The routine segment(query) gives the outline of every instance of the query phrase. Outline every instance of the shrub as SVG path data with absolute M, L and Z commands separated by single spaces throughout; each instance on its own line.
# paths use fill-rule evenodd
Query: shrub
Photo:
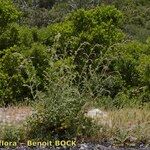
M 25 133 L 24 128 L 19 126 L 19 128 L 17 125 L 17 127 L 14 125 L 5 125 L 0 127 L 2 128 L 0 138 L 5 141 L 8 141 L 15 142 L 13 141 L 18 142 L 22 142 L 20 141 L 24 140 L 25 136 Z M 14 147 L 15 149 L 15 146 Z
M 2 32 L 0 36 L 0 50 L 6 49 L 7 48 L 11 48 L 9 47 L 13 46 L 18 43 L 19 39 L 18 34 L 19 36 L 18 30 L 18 26 L 15 24 L 10 24 L 7 26 L 8 27 L 4 29 L 6 30 Z
M 78 10 L 70 15 L 68 18 L 73 24 L 73 28 L 76 36 L 78 37 L 76 47 L 72 50 L 74 55 L 75 55 L 75 62 L 73 62 L 77 65 L 77 69 L 81 74 L 81 68 L 84 68 L 85 64 L 87 65 L 87 68 L 91 65 L 95 63 L 99 58 L 100 61 L 100 55 L 103 51 L 104 56 L 105 51 L 112 45 L 118 42 L 121 42 L 124 36 L 122 32 L 118 29 L 122 20 L 122 15 L 118 10 L 111 6 L 106 6 L 108 7 L 101 6 L 103 7 L 98 7 L 94 9 L 86 11 L 82 9 Z M 95 65 L 92 66 L 93 68 L 97 65 L 93 66 Z M 74 42 L 69 42 L 72 43 Z
M 33 40 L 33 36 L 32 31 L 29 27 L 21 26 L 20 28 L 19 26 L 18 34 L 19 32 L 18 39 L 19 37 L 18 45 L 22 46 L 22 45 L 26 47 L 31 47 L 31 45 L 34 41 Z
M 49 66 L 50 58 L 51 54 L 47 47 L 41 44 L 35 43 L 36 44 L 32 44 L 32 46 L 29 50 L 25 51 L 24 50 L 24 55 L 29 59 L 31 60 L 34 67 L 36 71 L 37 76 L 39 76 L 42 80 L 43 78 L 44 72 L 50 65 Z
M 113 100 L 113 105 L 114 107 L 119 109 L 126 108 L 126 107 L 128 108 L 137 107 L 135 106 L 140 106 L 140 102 L 137 97 L 135 97 L 131 96 L 133 97 L 129 97 L 129 95 L 123 92 L 120 92 L 120 94 L 119 92 Z
M 18 10 L 16 9 L 11 0 L 1 0 L 0 3 L 0 10 L 1 14 L 0 19 L 0 30 L 1 28 L 0 32 L 1 34 L 2 29 L 8 25 L 10 23 L 15 22 L 18 18 L 20 14 Z
M 126 83 L 126 87 L 131 86 L 138 86 L 140 83 L 139 73 L 137 69 L 136 69 L 140 62 L 139 61 L 140 55 L 148 53 L 147 52 L 147 46 L 144 44 L 143 44 L 136 42 L 128 42 L 130 43 L 115 45 L 115 46 L 110 52 L 107 57 L 111 57 L 114 56 L 114 60 L 112 66 L 113 69 L 121 74 L 122 78 Z
M 29 29 L 31 28 L 24 26 L 19 26 L 18 24 L 12 23 L 13 24 L 9 24 L 5 30 L 0 36 L 0 50 L 2 50 L 15 46 L 13 45 L 17 45 L 21 47 L 28 47 L 30 48 L 32 44 L 32 43 L 37 42 L 38 42 L 39 39 L 37 30 L 35 29 L 37 28 L 33 28 Z
M 46 45 L 51 46 L 52 46 L 52 45 L 55 41 L 56 39 L 55 38 L 59 33 L 61 37 L 61 43 L 62 45 L 66 43 L 63 42 L 67 42 L 67 39 L 69 39 L 73 33 L 72 23 L 68 21 L 66 22 L 57 23 L 47 26 L 47 28 L 42 28 L 39 32 L 40 42 L 41 42 Z
M 144 55 L 144 54 L 140 56 L 139 61 L 139 66 L 137 66 L 137 68 L 139 72 L 140 77 L 142 82 L 144 82 L 144 84 L 148 86 L 150 90 L 150 55 Z
M 124 82 L 119 74 L 113 74 L 113 73 L 108 75 L 103 73 L 103 74 L 101 73 L 100 75 L 95 72 L 96 73 L 94 73 L 88 78 L 86 78 L 86 75 L 83 82 L 83 87 L 86 92 L 89 93 L 95 97 L 111 96 L 109 97 L 114 98 L 117 93 L 123 90 L 124 86 Z
M 34 68 L 31 61 L 27 60 L 23 55 L 15 50 L 16 49 L 15 47 L 10 49 L 5 50 L 5 56 L 4 54 L 0 61 L 1 67 L 1 72 L 0 76 L 1 80 L 1 87 L 2 95 L 0 95 L 2 101 L 4 101 L 6 105 L 12 102 L 20 101 L 27 97 L 31 97 L 33 96 L 30 90 L 26 85 L 34 85 L 34 89 L 37 82 L 35 69 Z
M 63 82 L 63 84 L 58 82 L 54 83 L 53 81 L 48 85 L 47 90 L 47 92 L 46 92 L 37 98 L 39 99 L 36 101 L 36 106 L 35 110 L 38 112 L 29 120 L 28 124 L 30 127 L 28 133 L 31 139 L 32 138 L 38 138 L 42 139 L 42 138 L 63 139 L 69 139 L 73 138 L 78 135 L 78 130 L 84 129 L 84 124 L 86 120 L 83 115 L 82 110 L 82 108 L 86 101 L 85 99 L 79 92 L 75 87 L 72 87 Z

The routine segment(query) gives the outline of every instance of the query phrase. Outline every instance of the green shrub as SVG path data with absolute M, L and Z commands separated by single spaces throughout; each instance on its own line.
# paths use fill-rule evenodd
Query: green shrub
M 32 28 L 30 29 L 29 27 L 21 26 L 17 25 L 19 24 L 11 23 L 13 24 L 9 24 L 5 30 L 0 36 L 0 50 L 2 50 L 15 46 L 13 45 L 17 45 L 21 47 L 31 47 L 32 43 L 37 42 L 38 42 L 39 39 L 38 34 L 38 30 L 37 32 L 36 28 Z
M 71 37 L 73 31 L 72 24 L 71 22 L 67 21 L 68 22 L 64 22 L 53 24 L 46 27 L 48 28 L 42 28 L 39 32 L 40 42 L 49 46 L 53 46 L 52 45 L 55 41 L 55 36 L 57 36 L 59 34 L 62 36 L 60 37 L 64 39 L 60 42 L 63 44 L 65 44 L 64 41 L 66 42 L 69 36 L 70 39 L 70 35 Z
M 113 6 L 107 6 L 103 5 L 105 6 L 98 7 L 95 9 L 93 15 L 95 19 L 97 22 L 97 24 L 101 24 L 103 22 L 114 25 L 115 27 L 119 27 L 123 22 L 123 16 L 122 12 L 121 12 L 116 8 Z
M 31 60 L 34 67 L 36 71 L 37 76 L 39 76 L 42 80 L 43 78 L 44 72 L 49 66 L 50 68 L 50 63 L 49 65 L 51 54 L 47 47 L 41 44 L 36 43 L 31 45 L 33 46 L 28 50 L 24 52 L 24 54 L 27 58 Z
M 127 108 L 125 107 L 129 108 L 133 107 L 140 106 L 140 102 L 137 97 L 129 97 L 129 95 L 125 93 L 121 92 L 120 93 L 119 92 L 113 100 L 113 106 L 116 108 L 122 109 L 120 108 Z
M 23 45 L 27 47 L 30 47 L 31 45 L 34 41 L 33 40 L 33 36 L 32 31 L 29 27 L 21 26 L 23 27 L 19 27 L 19 31 L 17 32 L 19 32 L 18 39 L 19 37 L 18 45 Z
M 72 21 L 74 26 L 74 30 L 78 33 L 89 30 L 93 25 L 94 27 L 94 21 L 92 17 L 92 13 L 88 12 L 90 11 L 85 11 L 84 9 L 80 9 L 78 10 L 71 15 L 70 16 L 69 20 L 70 20 Z
M 38 112 L 31 119 L 28 123 L 30 127 L 30 131 L 29 129 L 28 134 L 31 138 L 48 138 L 48 137 L 53 139 L 57 138 L 58 139 L 65 139 L 74 138 L 78 133 L 79 127 L 81 131 L 81 129 L 85 121 L 85 119 L 82 112 L 82 108 L 86 101 L 85 99 L 79 92 L 75 87 L 72 87 L 63 82 L 63 84 L 58 82 L 59 83 L 50 82 L 47 88 L 47 92 L 39 96 L 37 101 L 36 102 L 36 106 L 35 110 Z
M 100 75 L 95 72 L 92 74 L 91 74 L 89 78 L 86 78 L 86 75 L 84 80 L 83 83 L 83 89 L 88 93 L 96 97 L 111 96 L 109 97 L 114 98 L 117 93 L 123 90 L 124 86 L 124 82 L 119 74 L 113 74 L 113 73 L 109 75 L 108 75 L 104 73 Z
M 5 125 L 0 127 L 3 129 L 1 132 L 0 138 L 5 141 L 17 142 L 17 143 L 22 141 L 23 139 L 24 141 L 25 136 L 25 132 L 23 128 L 21 127 L 17 127 L 13 125 Z M 16 148 L 15 145 L 14 147 Z
M 39 33 L 40 41 L 44 44 L 51 46 L 55 41 L 56 39 L 55 37 L 59 35 L 59 40 L 58 44 L 61 46 L 57 49 L 58 53 L 64 54 L 65 49 L 68 55 L 70 51 L 75 52 L 82 43 L 87 42 L 94 45 L 99 44 L 107 47 L 112 44 L 122 40 L 123 38 L 123 33 L 119 30 L 118 29 L 122 20 L 122 13 L 113 7 L 109 6 L 106 7 L 98 7 L 95 9 L 89 10 L 87 11 L 83 9 L 78 10 L 72 13 L 68 16 L 64 22 L 59 23 L 51 25 L 46 28 L 41 29 Z
M 139 66 L 137 66 L 137 68 L 139 72 L 140 77 L 142 82 L 144 82 L 144 84 L 148 86 L 150 90 L 150 55 L 144 55 L 144 54 L 140 56 L 139 61 Z
M 0 33 L 1 33 L 3 28 L 4 28 L 10 23 L 15 22 L 18 18 L 20 14 L 19 12 L 15 7 L 11 0 L 1 0 L 0 3 L 0 10 L 1 14 L 0 19 L 0 30 L 1 28 Z
M 136 42 L 130 42 L 128 43 L 116 45 L 111 51 L 107 51 L 110 52 L 107 57 L 113 57 L 114 55 L 114 61 L 113 59 L 112 67 L 113 69 L 121 74 L 122 78 L 126 83 L 126 87 L 131 86 L 137 86 L 142 83 L 141 82 L 139 77 L 139 73 L 137 69 L 137 65 L 138 67 L 140 63 L 139 59 L 141 54 L 147 54 L 148 48 L 147 50 L 147 45 Z
M 14 24 L 10 24 L 6 27 L 8 28 L 5 28 L 5 31 L 1 33 L 0 38 L 0 50 L 6 49 L 7 48 L 11 48 L 9 47 L 13 46 L 18 43 L 19 40 L 18 25 Z
M 79 39 L 76 39 L 77 43 L 75 49 L 72 50 L 74 55 L 75 55 L 75 62 L 74 62 L 77 66 L 77 71 L 81 72 L 80 70 L 86 66 L 87 68 L 91 65 L 93 68 L 97 66 L 97 64 L 94 66 L 95 61 L 100 60 L 100 54 L 101 54 L 105 55 L 105 51 L 112 45 L 123 40 L 124 36 L 122 32 L 118 29 L 122 20 L 122 14 L 118 10 L 111 6 L 106 6 L 108 7 L 101 6 L 103 7 L 98 7 L 94 9 L 86 11 L 82 9 L 75 12 L 71 14 L 68 18 L 68 20 L 72 21 L 75 34 L 78 38 Z M 76 38 L 71 38 L 73 40 Z M 72 43 L 75 45 L 73 42 L 69 42 Z
M 26 59 L 22 54 L 16 51 L 17 48 L 15 47 L 10 49 L 5 50 L 5 56 L 4 54 L 0 61 L 1 67 L 1 71 L 0 75 L 1 81 L 1 87 L 2 95 L 0 95 L 1 102 L 2 101 L 4 101 L 6 105 L 12 102 L 20 101 L 27 97 L 31 97 L 33 96 L 31 92 L 31 89 L 26 85 L 34 85 L 34 89 L 37 82 L 36 76 L 36 72 L 33 66 L 31 61 Z

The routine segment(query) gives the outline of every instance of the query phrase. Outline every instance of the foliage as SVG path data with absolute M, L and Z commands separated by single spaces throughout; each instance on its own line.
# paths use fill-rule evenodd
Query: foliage
M 125 43 L 123 42 L 124 34 L 120 29 L 123 19 L 123 14 L 113 6 L 102 6 L 89 10 L 79 9 L 69 15 L 64 22 L 52 24 L 45 28 L 40 29 L 34 28 L 30 28 L 26 26 L 20 26 L 16 24 L 10 24 L 0 38 L 2 44 L 1 46 L 2 50 L 1 57 L 1 77 L 2 79 L 1 86 L 5 85 L 9 85 L 6 91 L 8 90 L 8 98 L 13 97 L 13 99 L 18 99 L 24 90 L 23 98 L 27 97 L 31 98 L 31 95 L 35 94 L 37 89 L 44 91 L 46 82 L 49 83 L 46 76 L 51 74 L 54 80 L 66 74 L 66 70 L 71 69 L 72 73 L 75 77 L 73 82 L 75 85 L 80 84 L 79 89 L 82 91 L 90 92 L 95 96 L 109 96 L 113 99 L 121 90 L 136 87 L 138 88 L 149 87 L 149 68 L 148 44 L 142 44 L 138 42 L 131 42 Z M 27 66 L 24 72 L 27 72 L 28 68 L 31 72 L 31 76 L 34 76 L 34 87 L 30 88 L 26 91 L 24 85 L 29 84 L 28 81 L 29 75 L 27 76 L 19 72 L 14 72 L 24 60 L 27 62 L 22 65 Z M 17 86 L 19 93 L 15 94 L 16 91 L 12 92 L 15 85 L 10 82 L 6 84 L 5 83 L 11 80 L 14 76 L 18 82 Z M 14 57 L 14 66 L 6 67 Z M 63 70 L 59 76 L 54 76 L 58 72 L 58 68 Z M 10 74 L 5 68 L 13 71 Z M 11 49 L 16 49 L 14 54 Z M 26 94 L 29 89 L 30 89 L 30 94 Z M 4 50 L 9 47 L 11 50 Z M 18 47 L 10 48 L 15 45 Z M 7 80 L 4 83 L 3 79 Z
M 143 42 L 147 39 L 150 33 L 149 26 L 149 19 L 150 21 L 149 14 L 149 8 L 150 4 L 148 0 L 135 0 L 137 1 L 129 0 L 100 0 L 102 1 L 96 0 L 93 1 L 89 0 L 73 0 L 57 1 L 53 1 L 53 2 L 48 0 L 42 1 L 25 1 L 21 2 L 17 0 L 14 0 L 15 4 L 19 6 L 22 11 L 23 11 L 24 17 L 21 18 L 21 24 L 27 24 L 31 26 L 36 26 L 41 27 L 46 26 L 50 24 L 58 22 L 63 21 L 67 14 L 71 12 L 80 8 L 89 9 L 94 8 L 97 6 L 105 5 L 105 6 L 109 5 L 113 5 L 124 13 L 124 19 L 126 20 L 123 25 L 122 28 L 125 33 L 127 33 L 128 38 L 137 39 Z
M 140 63 L 139 67 L 138 65 L 138 69 L 142 82 L 143 82 L 148 86 L 150 87 L 150 75 L 149 77 L 150 73 L 150 56 L 148 55 L 141 55 L 139 59 Z
M 0 93 L 1 105 L 6 106 L 26 100 L 34 100 L 37 111 L 33 117 L 29 119 L 29 123 L 28 134 L 33 138 L 43 138 L 48 131 L 49 133 L 46 138 L 70 138 L 81 135 L 86 135 L 90 136 L 92 129 L 90 129 L 91 123 L 84 115 L 84 106 L 88 103 L 92 103 L 100 107 L 107 109 L 119 109 L 125 107 L 142 107 L 149 104 L 150 96 L 150 38 L 147 39 L 149 31 L 148 23 L 149 17 L 149 12 L 146 8 L 145 2 L 140 0 L 138 4 L 130 1 L 126 1 L 121 5 L 122 0 L 118 2 L 107 1 L 106 3 L 115 4 L 115 6 L 110 6 L 104 5 L 95 7 L 96 4 L 92 4 L 76 3 L 79 1 L 65 1 L 60 3 L 53 1 L 38 1 L 36 4 L 30 1 L 26 1 L 27 5 L 23 10 L 23 16 L 19 19 L 20 14 L 11 1 L 2 1 L 0 3 L 0 10 L 1 14 L 0 19 L 2 23 L 0 27 Z M 115 7 L 116 6 L 123 11 L 124 13 L 128 5 L 132 4 L 127 11 L 127 17 Z M 60 12 L 56 14 L 57 9 L 63 12 L 61 18 L 55 20 Z M 135 40 L 131 40 L 130 35 L 135 35 Z M 138 17 L 140 11 L 144 12 Z M 63 11 L 66 6 L 67 8 L 66 12 Z M 140 38 L 141 32 L 144 35 Z M 71 4 L 75 4 L 73 9 Z M 70 14 L 67 13 L 74 10 Z M 123 31 L 127 31 L 127 35 Z M 133 12 L 133 7 L 136 10 Z M 23 22 L 29 22 L 24 24 Z
M 80 128 L 80 132 L 84 127 L 84 123 L 87 122 L 85 118 L 81 109 L 87 100 L 80 94 L 77 88 L 73 87 L 68 84 L 69 78 L 63 78 L 65 79 L 60 78 L 59 81 L 51 81 L 47 86 L 47 91 L 44 93 L 39 93 L 38 98 L 37 96 L 38 100 L 35 109 L 37 113 L 30 119 L 32 120 L 28 120 L 28 124 L 30 127 L 28 133 L 31 139 L 32 138 L 36 138 L 67 139 L 73 138 L 80 133 L 77 132 Z
M 27 97 L 32 97 L 30 89 L 25 86 L 28 85 L 33 84 L 38 81 L 36 81 L 36 72 L 31 62 L 32 61 L 27 60 L 21 53 L 17 52 L 17 47 L 16 47 L 9 49 L 5 50 L 5 54 L 1 59 L 1 72 L 0 76 L 1 80 L 1 94 L 0 96 L 2 102 L 3 100 L 6 105 L 13 102 L 20 101 Z
M 33 42 L 37 42 L 38 38 L 38 34 L 36 28 L 31 28 L 31 29 L 25 26 L 19 26 L 19 25 L 15 23 L 11 23 L 13 24 L 10 24 L 6 27 L 4 32 L 0 35 L 0 50 L 3 51 L 5 49 L 12 47 L 16 45 L 20 46 L 21 48 L 24 47 L 31 47 L 31 46 Z
M 10 0 L 1 0 L 0 3 L 0 14 L 1 12 L 0 21 L 0 30 L 1 30 L 10 23 L 16 21 L 18 18 L 20 14 L 13 4 Z
M 6 140 L 8 140 L 9 142 L 9 140 L 17 142 L 19 142 L 24 139 L 25 135 L 25 133 L 24 128 L 19 126 L 19 128 L 17 125 L 17 127 L 13 125 L 3 125 L 1 129 L 1 139 Z M 12 148 L 14 147 L 14 148 L 16 147 L 12 145 L 11 149 Z
M 16 24 L 10 24 L 6 29 L 5 27 L 5 31 L 0 35 L 0 50 L 2 50 L 10 47 L 13 46 L 18 43 L 19 38 L 18 37 L 18 29 Z

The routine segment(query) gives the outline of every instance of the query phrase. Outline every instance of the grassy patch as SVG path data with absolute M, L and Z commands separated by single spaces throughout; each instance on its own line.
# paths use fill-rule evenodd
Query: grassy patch
M 99 127 L 95 133 L 95 136 L 92 137 L 92 140 L 96 140 L 97 142 L 97 138 L 100 141 L 109 141 L 114 145 L 119 147 L 123 147 L 127 146 L 132 147 L 138 146 L 140 144 L 148 145 L 150 142 L 150 110 L 146 109 L 137 109 L 125 108 L 123 109 L 111 111 L 108 111 L 108 120 L 109 118 L 111 122 L 111 126 L 105 125 L 102 122 L 101 126 L 98 119 L 94 122 L 100 125 L 99 126 Z
M 91 123 L 90 121 L 84 120 L 82 120 L 86 118 L 79 119 L 80 122 L 74 126 L 76 128 L 77 132 L 76 136 L 79 142 L 83 141 L 83 140 L 87 141 L 88 140 L 95 142 L 100 141 L 107 141 L 111 142 L 112 145 L 120 147 L 134 147 L 139 145 L 140 144 L 148 145 L 150 142 L 150 110 L 146 108 L 144 109 L 138 109 L 124 108 L 124 109 L 109 111 L 106 112 L 108 116 L 109 117 L 106 118 L 111 120 L 111 126 L 108 126 L 108 124 L 104 125 L 96 122 L 100 120 L 96 120 L 96 121 Z M 44 124 L 38 124 L 37 120 L 29 120 L 27 121 L 31 121 L 29 128 L 24 124 L 20 124 L 19 126 L 13 125 L 2 125 L 1 123 L 0 133 L 1 131 L 0 139 L 5 140 L 11 141 L 24 142 L 26 143 L 27 140 L 32 137 L 33 139 L 38 140 L 42 135 L 40 134 L 45 132 Z M 65 126 L 61 126 L 53 130 L 58 133 L 62 131 L 64 132 L 60 135 L 65 138 L 65 135 L 61 135 L 64 134 L 69 135 L 74 130 L 74 133 L 75 131 L 75 129 L 68 128 Z M 50 138 L 54 138 L 47 134 L 46 138 L 50 140 Z M 52 128 L 51 131 L 46 129 L 47 133 L 52 133 Z M 34 134 L 31 131 L 34 131 L 34 133 L 36 133 L 36 137 L 33 137 Z M 44 116 L 39 116 L 39 117 L 43 118 L 44 120 Z M 32 134 L 28 133 L 30 131 Z M 35 123 L 36 121 L 36 124 L 32 124 Z M 72 134 L 74 134 L 75 137 L 75 133 Z

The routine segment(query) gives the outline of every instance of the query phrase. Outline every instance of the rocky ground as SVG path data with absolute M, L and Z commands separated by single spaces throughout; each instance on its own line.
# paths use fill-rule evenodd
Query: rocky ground
M 133 148 L 114 148 L 110 146 L 108 147 L 98 144 L 93 144 L 89 143 L 87 144 L 81 144 L 75 147 L 69 148 L 59 148 L 61 147 L 53 148 L 32 148 L 34 149 L 27 147 L 20 147 L 13 149 L 12 148 L 8 149 L 4 148 L 0 148 L 0 150 L 150 150 L 150 147 Z

